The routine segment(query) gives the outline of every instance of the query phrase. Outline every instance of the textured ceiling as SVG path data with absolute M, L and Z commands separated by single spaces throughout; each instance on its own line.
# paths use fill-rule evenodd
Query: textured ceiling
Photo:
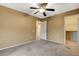
M 6 7 L 20 11 L 28 14 L 42 19 L 50 16 L 54 16 L 53 15 L 65 12 L 79 8 L 79 3 L 48 3 L 47 7 L 45 8 L 51 8 L 56 10 L 54 11 L 46 11 L 47 16 L 43 16 L 42 12 L 36 13 L 38 14 L 32 14 L 36 11 L 38 10 L 29 9 L 31 8 L 28 7 L 38 7 L 38 4 L 33 3 L 35 4 L 31 3 L 0 3 L 0 5 L 6 6 Z

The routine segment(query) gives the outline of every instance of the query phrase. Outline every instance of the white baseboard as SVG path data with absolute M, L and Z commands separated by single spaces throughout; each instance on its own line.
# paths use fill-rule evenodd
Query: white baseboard
M 35 40 L 30 40 L 32 41 L 29 41 L 22 43 L 15 45 L 3 48 L 0 48 L 0 50 L 2 50 L 15 47 L 25 44 L 29 43 Z

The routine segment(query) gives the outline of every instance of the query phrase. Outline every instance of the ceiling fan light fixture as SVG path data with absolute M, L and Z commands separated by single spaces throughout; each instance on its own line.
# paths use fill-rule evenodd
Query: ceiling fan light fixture
M 38 10 L 41 12 L 45 12 L 45 9 L 42 8 Z
M 46 16 L 46 11 L 55 11 L 55 9 L 47 8 L 46 7 L 48 3 L 40 3 L 36 5 L 39 7 L 30 7 L 30 9 L 33 9 L 38 10 L 33 14 L 36 14 L 40 12 L 43 13 L 44 16 Z M 35 2 L 34 5 L 36 4 Z

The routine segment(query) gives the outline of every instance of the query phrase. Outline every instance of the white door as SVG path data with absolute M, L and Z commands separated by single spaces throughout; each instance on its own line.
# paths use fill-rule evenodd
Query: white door
M 47 21 L 43 21 L 42 23 L 41 21 L 40 28 L 40 39 L 46 40 L 47 38 Z
M 37 19 L 36 24 L 36 40 L 40 40 L 41 39 L 46 40 L 47 38 L 47 21 L 38 21 Z

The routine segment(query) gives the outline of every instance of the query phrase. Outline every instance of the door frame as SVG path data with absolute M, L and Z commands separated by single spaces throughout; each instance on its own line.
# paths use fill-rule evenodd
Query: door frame
M 40 40 L 40 21 L 38 20 L 36 20 L 36 40 Z

